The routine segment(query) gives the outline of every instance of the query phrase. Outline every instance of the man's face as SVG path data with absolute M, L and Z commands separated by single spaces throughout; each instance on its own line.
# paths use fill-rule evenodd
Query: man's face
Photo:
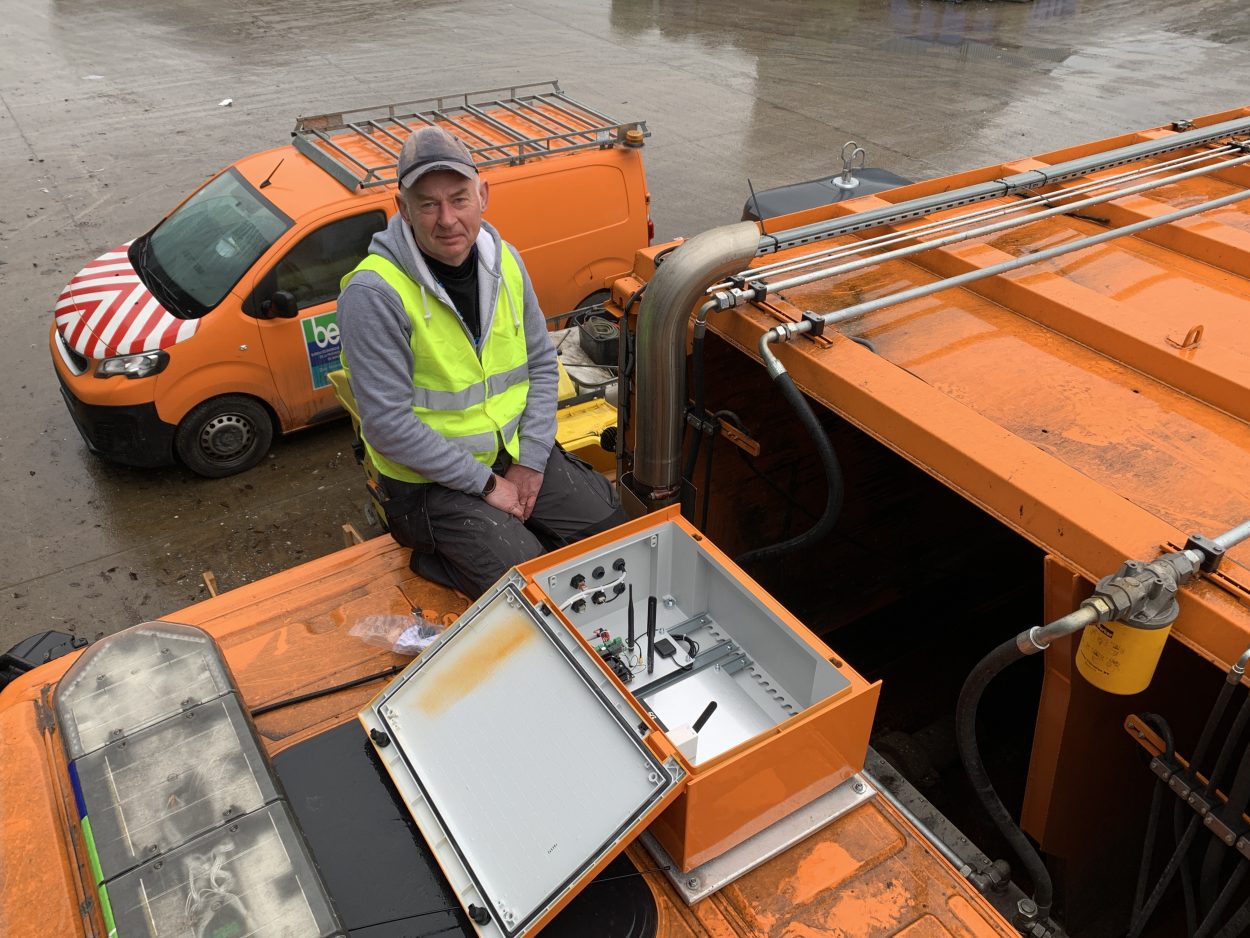
M 411 186 L 396 195 L 397 206 L 403 218 L 411 227 L 418 246 L 431 257 L 450 265 L 459 265 L 468 257 L 480 230 L 482 215 L 487 203 L 488 187 L 484 180 L 470 179 L 454 171 L 440 170 L 427 173 Z

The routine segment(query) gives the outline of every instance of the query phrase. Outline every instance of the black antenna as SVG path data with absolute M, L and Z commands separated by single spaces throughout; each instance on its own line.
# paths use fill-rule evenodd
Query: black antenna
M 764 219 L 758 203 L 758 199 L 750 179 L 748 176 L 747 181 L 750 192 L 752 204 L 757 215 L 760 226 L 761 234 L 767 235 L 764 224 Z
M 627 647 L 631 648 L 635 646 L 635 617 L 633 601 L 632 583 L 628 588 L 628 598 L 627 633 Z
M 278 163 L 264 180 L 260 183 L 258 188 L 262 189 L 270 185 L 273 176 L 284 161 L 284 157 L 278 161 Z
M 715 711 L 718 705 L 716 701 L 712 699 L 709 703 L 698 718 L 697 718 L 692 726 L 692 730 L 696 733 L 700 732 L 703 727 Z
M 657 598 L 649 595 L 648 603 L 647 638 L 648 643 L 647 656 L 647 673 L 651 674 L 654 670 L 654 664 L 657 606 Z

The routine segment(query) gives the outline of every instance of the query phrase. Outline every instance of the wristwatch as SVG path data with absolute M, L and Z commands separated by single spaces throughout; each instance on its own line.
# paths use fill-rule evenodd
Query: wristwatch
M 479 495 L 483 499 L 490 495 L 495 490 L 499 476 L 492 472 L 489 477 Z

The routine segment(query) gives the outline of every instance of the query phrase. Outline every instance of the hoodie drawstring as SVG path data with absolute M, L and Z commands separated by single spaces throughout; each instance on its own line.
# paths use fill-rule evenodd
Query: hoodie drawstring
M 520 327 L 520 322 L 518 318 L 514 302 L 506 280 L 501 277 L 501 287 L 506 297 L 514 328 L 514 334 L 519 333 Z
M 427 300 L 426 289 L 419 279 L 416 281 L 419 288 L 421 303 L 425 321 L 428 323 L 432 317 Z

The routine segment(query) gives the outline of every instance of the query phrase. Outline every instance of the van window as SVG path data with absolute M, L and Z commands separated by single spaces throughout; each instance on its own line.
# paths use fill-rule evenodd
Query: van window
M 331 301 L 339 295 L 341 278 L 353 269 L 367 253 L 372 236 L 386 226 L 387 218 L 383 211 L 374 211 L 337 220 L 321 227 L 301 239 L 275 266 L 258 287 L 259 300 L 267 298 L 277 291 L 288 291 L 294 296 L 300 309 Z
M 137 269 L 165 306 L 186 318 L 197 318 L 216 306 L 262 255 L 291 225 L 290 219 L 276 209 L 232 168 L 204 186 L 139 242 L 131 253 Z

